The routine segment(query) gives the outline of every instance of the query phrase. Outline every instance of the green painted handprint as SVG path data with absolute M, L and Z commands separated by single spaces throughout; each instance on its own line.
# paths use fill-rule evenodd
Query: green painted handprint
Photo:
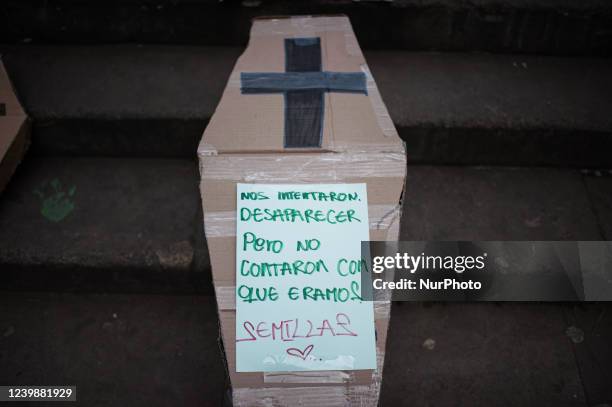
M 41 213 L 48 221 L 57 222 L 61 221 L 69 215 L 73 210 L 75 205 L 72 199 L 76 191 L 76 186 L 72 186 L 66 191 L 59 180 L 55 178 L 48 183 L 44 183 L 41 188 L 33 191 L 41 200 Z

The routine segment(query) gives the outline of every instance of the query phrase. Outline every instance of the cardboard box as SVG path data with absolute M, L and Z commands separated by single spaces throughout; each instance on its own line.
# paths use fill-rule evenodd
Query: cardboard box
M 0 57 L 0 193 L 4 189 L 14 172 L 17 166 L 25 154 L 30 140 L 30 123 L 24 111 L 17 98 Z
M 371 240 L 397 240 L 406 167 L 404 146 L 395 129 L 362 54 L 347 16 L 258 19 L 253 22 L 249 45 L 236 64 L 220 102 L 205 132 L 198 150 L 205 227 L 219 312 L 221 336 L 235 405 L 300 405 L 304 406 L 351 405 L 367 406 L 378 404 L 391 302 L 383 301 L 374 303 L 378 366 L 377 370 L 273 373 L 237 373 L 235 367 L 235 317 L 236 183 L 367 183 Z M 321 60 L 296 57 L 289 61 L 296 45 L 320 50 Z M 322 93 L 310 92 L 323 84 L 327 87 Z

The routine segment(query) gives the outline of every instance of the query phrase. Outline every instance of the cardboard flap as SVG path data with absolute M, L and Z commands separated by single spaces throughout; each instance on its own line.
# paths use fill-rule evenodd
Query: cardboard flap
M 13 143 L 15 139 L 19 133 L 26 119 L 25 116 L 9 116 L 5 117 L 0 117 L 0 162 L 2 162 L 9 149 Z
M 29 144 L 29 134 L 30 126 L 26 115 L 17 98 L 9 78 L 0 58 L 0 192 L 3 190 L 22 158 Z
M 12 116 L 20 116 L 24 118 L 26 115 L 21 105 L 18 100 L 10 80 L 0 57 L 0 121 L 3 117 Z
M 0 57 L 0 162 L 1 162 L 18 134 L 23 124 L 26 119 L 26 115 L 17 98 L 1 59 Z

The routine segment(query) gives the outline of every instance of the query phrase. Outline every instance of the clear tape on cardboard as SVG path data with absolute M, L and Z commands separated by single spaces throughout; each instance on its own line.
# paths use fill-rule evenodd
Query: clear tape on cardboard
M 348 383 L 353 376 L 349 371 L 296 371 L 294 372 L 264 372 L 264 383 L 289 383 L 293 384 L 320 383 Z
M 250 37 L 263 36 L 270 36 L 283 35 L 287 37 L 297 37 L 316 36 L 326 32 L 343 32 L 345 36 L 346 51 L 349 55 L 363 58 L 362 52 L 349 20 L 346 16 L 298 16 L 289 18 L 275 18 L 254 20 L 251 30 Z
M 233 388 L 233 403 L 234 407 L 297 406 L 306 407 L 311 406 L 344 407 L 349 405 L 348 387 L 343 386 L 331 386 L 327 387 L 299 387 L 277 388 Z
M 392 178 L 405 173 L 405 156 L 403 148 L 399 152 L 364 151 L 337 153 L 299 154 L 227 154 L 215 155 L 206 153 L 207 158 L 200 160 L 200 172 L 203 180 L 230 180 L 246 182 L 277 183 L 310 183 L 341 182 L 348 179 L 360 178 L 387 177 Z
M 344 16 L 296 16 L 294 17 L 258 19 L 254 20 L 251 28 L 250 35 L 252 37 L 258 36 L 283 35 L 290 37 L 296 37 L 315 36 L 320 33 L 329 32 L 352 32 L 352 28 L 349 19 Z
M 230 237 L 236 235 L 236 211 L 220 211 L 216 212 L 206 212 L 204 215 L 204 225 L 207 238 L 215 237 Z M 385 230 L 390 228 L 397 219 L 398 221 L 400 214 L 400 205 L 368 205 L 369 230 Z
M 377 369 L 373 371 L 371 385 L 353 385 L 342 383 L 336 386 L 302 387 L 233 388 L 233 403 L 235 407 L 246 406 L 291 406 L 314 407 L 327 406 L 360 407 L 373 407 L 378 404 L 384 364 L 385 353 L 377 348 Z M 312 382 L 287 381 L 278 383 L 288 383 L 303 384 Z M 284 380 L 300 380 L 299 376 L 293 379 L 286 373 Z M 335 382 L 329 381 L 320 383 L 330 384 Z

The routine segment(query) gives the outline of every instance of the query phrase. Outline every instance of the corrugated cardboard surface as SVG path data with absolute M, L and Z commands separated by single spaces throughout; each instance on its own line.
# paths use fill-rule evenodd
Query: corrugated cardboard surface
M 1 59 L 0 60 L 0 103 L 3 107 L 0 117 L 0 192 L 3 190 L 26 151 L 29 141 L 29 125 L 27 117 L 16 96 Z
M 330 17 L 301 17 L 254 20 L 248 48 L 238 60 L 219 105 L 206 130 L 198 150 L 201 176 L 201 191 L 204 210 L 205 228 L 219 310 L 222 337 L 235 405 L 328 405 L 376 405 L 379 394 L 391 302 L 378 303 L 375 307 L 378 370 L 324 372 L 240 373 L 235 372 L 235 235 L 236 183 L 366 183 L 369 197 L 370 239 L 375 240 L 398 240 L 400 204 L 406 168 L 404 146 L 397 134 L 360 50 L 348 19 L 343 16 Z M 282 95 L 242 95 L 240 91 L 240 72 L 285 72 L 284 38 L 321 37 L 323 70 L 345 72 L 365 72 L 368 94 L 325 93 L 322 149 L 284 149 L 284 100 Z

